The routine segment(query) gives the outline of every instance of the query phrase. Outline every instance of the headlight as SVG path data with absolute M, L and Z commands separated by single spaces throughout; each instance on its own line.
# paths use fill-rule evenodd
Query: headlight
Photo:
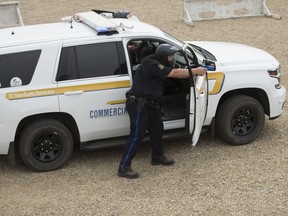
M 278 69 L 274 69 L 268 70 L 268 73 L 270 77 L 275 78 L 278 80 L 278 84 L 275 85 L 275 88 L 280 89 L 282 87 L 281 82 L 281 77 L 280 68 L 276 68 Z

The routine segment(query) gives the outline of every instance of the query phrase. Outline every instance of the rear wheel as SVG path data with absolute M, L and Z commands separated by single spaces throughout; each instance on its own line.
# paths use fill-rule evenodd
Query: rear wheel
M 72 136 L 70 132 L 65 125 L 58 121 L 50 119 L 43 119 L 35 122 L 26 127 L 23 131 L 20 137 L 19 142 L 19 153 L 24 163 L 30 168 L 34 171 L 49 171 L 58 169 L 65 165 L 69 161 L 72 154 L 73 148 L 73 141 Z
M 240 145 L 249 143 L 255 140 L 261 132 L 264 126 L 265 116 L 263 108 L 261 104 L 255 99 L 251 97 L 244 95 L 237 95 L 226 100 L 220 107 L 217 113 L 216 120 L 216 129 L 218 136 L 225 140 L 227 142 L 234 145 Z

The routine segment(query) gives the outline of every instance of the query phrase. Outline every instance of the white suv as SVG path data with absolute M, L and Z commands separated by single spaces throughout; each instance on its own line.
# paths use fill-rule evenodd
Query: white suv
M 0 154 L 8 154 L 12 159 L 19 154 L 24 163 L 34 171 L 46 171 L 58 169 L 68 162 L 71 156 L 73 147 L 77 146 L 84 150 L 123 144 L 129 132 L 129 119 L 125 106 L 125 92 L 130 88 L 136 68 L 147 55 L 152 54 L 160 43 L 168 43 L 180 48 L 175 67 L 193 68 L 208 62 L 209 70 L 207 76 L 180 80 L 168 78 L 165 83 L 164 96 L 162 107 L 164 125 L 166 133 L 178 131 L 183 132 L 185 127 L 192 133 L 192 146 L 197 143 L 202 126 L 209 128 L 215 134 L 231 144 L 239 145 L 251 142 L 259 135 L 263 127 L 266 114 L 271 119 L 277 118 L 282 113 L 287 92 L 280 82 L 279 63 L 275 58 L 262 50 L 240 44 L 209 42 L 183 42 L 151 25 L 141 22 L 135 17 L 129 17 L 125 12 L 113 13 L 102 11 L 78 13 L 74 17 L 66 18 L 67 22 L 0 29 Z M 133 53 L 128 47 L 135 43 L 139 48 Z

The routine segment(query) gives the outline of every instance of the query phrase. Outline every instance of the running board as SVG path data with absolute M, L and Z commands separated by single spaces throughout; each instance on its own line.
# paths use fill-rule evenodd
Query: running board
M 90 151 L 98 149 L 108 148 L 113 147 L 125 145 L 127 140 L 128 136 L 122 136 L 124 137 L 111 138 L 100 140 L 91 141 L 87 142 L 84 142 L 80 144 L 80 148 L 81 150 Z M 172 130 L 165 131 L 163 136 L 163 140 L 165 140 L 175 138 L 188 138 L 192 136 L 183 128 L 182 129 Z M 144 138 L 143 142 L 147 142 L 149 141 L 149 137 L 147 134 Z

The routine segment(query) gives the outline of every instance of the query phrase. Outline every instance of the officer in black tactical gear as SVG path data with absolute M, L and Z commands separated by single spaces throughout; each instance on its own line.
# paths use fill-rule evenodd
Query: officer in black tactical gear
M 174 64 L 175 62 L 174 55 L 178 50 L 177 48 L 168 44 L 161 44 L 156 49 L 155 53 L 145 58 L 141 64 L 137 69 L 135 76 L 134 76 L 132 88 L 126 94 L 127 99 L 126 104 L 126 108 L 129 114 L 130 120 L 130 135 L 127 141 L 124 152 L 119 165 L 118 176 L 133 179 L 139 177 L 139 173 L 133 171 L 131 167 L 131 163 L 136 153 L 137 148 L 143 139 L 147 129 L 149 133 L 152 150 L 152 156 L 151 161 L 152 165 L 162 165 L 169 166 L 174 164 L 174 161 L 165 157 L 162 143 L 163 127 L 160 111 L 160 105 L 163 95 L 163 87 L 164 81 L 167 77 L 178 78 L 189 78 L 189 74 L 188 69 L 173 69 Z M 203 76 L 207 70 L 204 68 L 199 67 L 192 69 L 192 75 L 199 75 Z

